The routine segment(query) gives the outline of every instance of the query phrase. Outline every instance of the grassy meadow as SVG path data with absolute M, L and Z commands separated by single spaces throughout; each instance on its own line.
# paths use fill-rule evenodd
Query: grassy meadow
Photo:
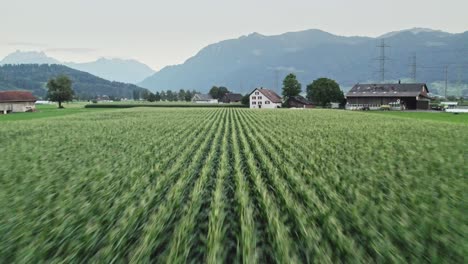
M 36 112 L 15 113 L 4 115 L 0 115 L 0 122 L 5 121 L 13 121 L 26 120 L 47 118 L 56 117 L 79 113 L 88 113 L 94 111 L 102 111 L 102 109 L 86 109 L 83 107 L 87 104 L 83 102 L 75 102 L 71 103 L 63 103 L 64 109 L 58 109 L 56 104 L 52 104 L 36 105 Z
M 468 168 L 467 159 L 468 125 L 461 122 L 445 123 L 417 118 L 399 118 L 392 115 L 328 110 L 264 110 L 209 108 L 143 108 L 95 110 L 69 107 L 70 114 L 60 116 L 51 109 L 48 118 L 1 122 L 4 117 L 0 116 L 0 263 L 36 263 L 41 262 L 64 263 L 184 263 L 188 261 L 214 263 L 300 263 L 376 262 L 381 263 L 410 262 L 463 263 L 466 255 L 466 197 Z M 30 114 L 45 115 L 48 110 Z

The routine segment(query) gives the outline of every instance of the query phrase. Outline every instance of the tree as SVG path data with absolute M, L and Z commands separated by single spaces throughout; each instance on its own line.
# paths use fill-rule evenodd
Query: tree
M 222 99 L 225 95 L 226 94 L 231 92 L 228 90 L 229 89 L 223 86 L 221 86 L 221 88 L 220 86 L 218 90 L 218 94 L 217 98 L 214 99 Z
M 157 99 L 155 94 L 151 92 L 150 92 L 147 99 L 149 102 L 153 102 L 157 100 L 155 99 Z
M 213 86 L 209 91 L 209 93 L 212 97 L 216 99 L 218 97 L 219 89 L 217 86 Z
M 249 106 L 250 102 L 250 94 L 247 94 L 243 96 L 241 100 L 242 105 Z
M 187 90 L 185 96 L 184 101 L 189 102 L 190 102 L 194 94 L 194 92 L 192 92 L 189 90 Z
M 155 100 L 159 102 L 160 100 L 161 102 L 161 94 L 158 92 L 156 92 L 155 96 Z
M 58 102 L 58 108 L 63 108 L 62 103 L 63 102 L 71 101 L 73 98 L 74 92 L 72 88 L 72 82 L 69 77 L 64 75 L 61 75 L 55 78 L 50 79 L 47 84 L 48 91 L 47 93 L 47 97 L 50 101 L 57 102 Z
M 315 80 L 307 86 L 306 90 L 307 94 L 307 99 L 320 105 L 323 107 L 332 102 L 344 103 L 344 95 L 337 82 L 331 79 L 325 78 L 320 78 Z
M 178 101 L 185 101 L 186 93 L 187 92 L 183 89 L 180 89 L 178 95 Z
M 227 88 L 223 86 L 217 87 L 218 86 L 214 86 L 210 89 L 209 94 L 215 99 L 221 99 L 225 94 L 230 92 Z
M 298 81 L 295 75 L 291 73 L 292 74 L 287 75 L 283 81 L 283 89 L 282 94 L 284 98 L 284 100 L 286 100 L 290 97 L 299 95 L 301 91 L 301 85 Z

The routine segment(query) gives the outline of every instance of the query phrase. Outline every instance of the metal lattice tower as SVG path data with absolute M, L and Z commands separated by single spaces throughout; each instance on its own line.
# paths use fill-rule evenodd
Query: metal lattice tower
M 378 60 L 380 65 L 379 64 L 380 67 L 378 72 L 380 75 L 382 84 L 384 81 L 385 83 L 386 65 L 386 61 L 388 61 L 390 59 L 386 56 L 385 49 L 391 46 L 385 44 L 385 40 L 383 37 L 381 40 L 381 43 L 376 47 L 380 48 L 380 56 L 375 60 Z

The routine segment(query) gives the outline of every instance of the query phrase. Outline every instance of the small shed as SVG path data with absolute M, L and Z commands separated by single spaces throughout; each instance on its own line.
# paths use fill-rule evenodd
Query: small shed
M 300 96 L 293 96 L 288 98 L 286 102 L 286 105 L 290 108 L 314 108 L 315 106 L 314 104 L 302 96 L 298 95 Z
M 31 92 L 23 91 L 0 91 L 0 114 L 5 114 L 19 112 L 32 112 L 36 110 L 35 105 L 36 99 Z

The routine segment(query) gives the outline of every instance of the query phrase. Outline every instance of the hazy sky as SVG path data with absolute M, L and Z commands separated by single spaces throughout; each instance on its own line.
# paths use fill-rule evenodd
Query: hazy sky
M 311 0 L 234 0 L 230 1 L 216 0 L 164 0 L 0 0 L 0 58 L 16 50 L 42 50 L 51 56 L 61 60 L 78 62 L 94 60 L 99 57 L 110 57 L 131 58 L 139 60 L 158 70 L 167 65 L 182 63 L 206 45 L 230 38 L 234 38 L 254 32 L 269 35 L 314 28 L 341 35 L 377 36 L 390 31 L 418 27 L 438 29 L 454 33 L 468 31 L 468 0 L 323 0 L 319 1 Z

